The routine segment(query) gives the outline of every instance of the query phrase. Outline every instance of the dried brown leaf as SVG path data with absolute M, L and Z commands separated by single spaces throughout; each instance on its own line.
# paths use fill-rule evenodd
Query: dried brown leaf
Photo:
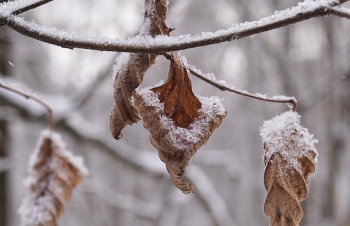
M 264 177 L 264 182 L 267 192 L 267 196 L 264 208 L 266 215 L 270 217 L 270 226 L 298 226 L 303 215 L 303 212 L 300 206 L 300 202 L 306 199 L 309 190 L 308 179 L 308 175 L 315 171 L 316 158 L 318 154 L 314 145 L 317 141 L 313 137 L 306 129 L 300 125 L 300 117 L 297 113 L 291 112 L 287 112 L 269 121 L 265 122 L 261 132 L 263 139 L 264 147 L 265 151 L 264 160 L 266 167 Z
M 140 120 L 139 115 L 130 100 L 132 92 L 142 83 L 144 74 L 151 65 L 155 63 L 156 55 L 141 53 L 123 53 L 116 59 L 117 63 L 115 66 L 114 70 L 116 74 L 114 82 L 114 94 L 115 104 L 111 110 L 110 121 L 110 128 L 112 135 L 115 139 L 120 139 L 122 136 L 121 131 L 126 125 L 135 123 Z M 148 35 L 155 36 L 163 34 L 168 35 L 172 29 L 168 28 L 165 23 L 167 9 L 166 0 L 145 0 L 145 6 L 146 10 L 143 24 L 140 30 L 140 35 L 144 36 Z
M 187 165 L 198 149 L 205 144 L 215 129 L 221 124 L 222 120 L 227 114 L 218 99 L 212 98 L 202 98 L 199 100 L 192 92 L 190 80 L 187 71 L 182 64 L 178 55 L 173 52 L 168 79 L 162 86 L 149 90 L 138 88 L 133 94 L 135 107 L 137 108 L 144 121 L 144 127 L 149 130 L 151 143 L 158 151 L 160 159 L 164 162 L 174 184 L 186 194 L 194 191 L 193 187 L 184 180 Z
M 43 131 L 37 150 L 31 155 L 29 170 L 29 175 L 25 181 L 26 189 L 27 187 L 26 195 L 19 210 L 22 217 L 22 226 L 52 226 L 57 225 L 58 218 L 62 215 L 64 209 L 64 205 L 69 199 L 75 186 L 81 181 L 82 177 L 88 173 L 82 162 L 81 158 L 75 157 L 65 149 L 63 144 L 58 134 L 54 134 L 48 131 Z
M 167 10 L 167 0 L 145 0 L 145 7 L 146 9 L 144 19 L 145 17 L 145 23 L 147 23 L 150 25 L 145 29 L 141 29 L 140 34 L 141 35 L 150 35 L 154 37 L 154 36 L 161 35 L 165 35 L 169 36 L 170 32 L 175 29 L 173 29 L 168 27 L 165 22 L 166 18 Z
M 198 116 L 198 110 L 201 108 L 201 104 L 197 98 L 192 91 L 190 79 L 188 75 L 187 70 L 181 63 L 179 57 L 175 54 L 172 55 L 170 69 L 167 81 L 161 86 L 151 89 L 151 91 L 158 94 L 158 98 L 164 105 L 164 110 L 163 114 L 172 119 L 175 125 L 180 127 L 187 128 Z

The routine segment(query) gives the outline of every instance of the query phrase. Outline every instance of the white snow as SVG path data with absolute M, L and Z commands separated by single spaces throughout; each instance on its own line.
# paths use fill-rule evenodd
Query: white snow
M 149 32 L 151 24 L 152 24 L 152 20 L 151 19 L 147 17 L 147 19 L 146 17 L 140 29 L 139 30 L 139 35 L 142 36 L 150 36 L 150 32 Z
M 317 158 L 318 154 L 314 145 L 314 144 L 319 142 L 313 138 L 313 134 L 310 134 L 306 128 L 300 125 L 300 116 L 295 112 L 289 111 L 279 115 L 268 121 L 265 121 L 260 131 L 260 135 L 262 136 L 262 140 L 264 144 L 267 148 L 264 156 L 268 159 L 275 153 L 279 153 L 288 163 L 291 168 L 294 168 L 301 172 L 301 166 L 298 159 L 305 156 L 315 163 L 317 163 Z
M 116 58 L 115 62 L 116 62 L 113 67 L 113 80 L 115 80 L 117 74 L 122 72 L 122 70 L 126 70 L 124 69 L 128 66 L 130 59 L 130 53 L 128 53 L 122 52 L 124 53 L 120 53 Z
M 143 100 L 147 106 L 152 106 L 156 107 L 157 111 L 164 111 L 164 107 L 163 102 L 162 104 L 158 98 L 158 95 L 151 91 L 149 90 L 153 87 L 149 87 L 143 88 L 140 86 L 136 88 L 135 91 L 136 92 L 141 96 L 142 96 Z
M 196 96 L 200 101 L 202 105 L 202 108 L 198 110 L 199 116 L 195 119 L 193 123 L 190 124 L 188 128 L 184 128 L 174 125 L 173 121 L 166 116 L 162 114 L 162 123 L 164 127 L 170 131 L 167 135 L 172 141 L 175 147 L 181 150 L 185 150 L 190 146 L 198 142 L 202 137 L 204 132 L 207 128 L 210 122 L 214 120 L 217 115 L 225 116 L 226 112 L 223 105 L 221 103 L 221 99 L 216 96 L 208 97 L 202 97 Z

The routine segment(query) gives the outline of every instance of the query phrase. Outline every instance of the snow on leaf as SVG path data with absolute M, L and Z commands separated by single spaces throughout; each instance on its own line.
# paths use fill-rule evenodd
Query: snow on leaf
M 314 172 L 318 154 L 314 145 L 317 141 L 307 129 L 300 125 L 300 116 L 295 112 L 288 111 L 264 123 L 261 129 L 261 134 L 265 151 L 264 158 L 265 168 L 264 182 L 267 192 L 267 196 L 264 207 L 266 215 L 270 217 L 270 225 L 275 226 L 294 226 L 299 225 L 303 212 L 300 206 L 300 202 L 306 198 L 309 190 L 308 179 L 308 175 Z
M 26 188 L 26 193 L 21 206 L 19 209 L 22 219 L 22 226 L 52 226 L 57 225 L 58 218 L 62 215 L 64 209 L 64 205 L 69 199 L 75 186 L 81 181 L 82 177 L 86 176 L 88 172 L 83 163 L 82 158 L 73 156 L 72 153 L 66 150 L 62 141 L 59 135 L 49 131 L 43 131 L 39 140 L 38 146 L 31 156 L 29 163 L 29 175 L 24 181 Z
M 112 135 L 115 139 L 119 139 L 122 137 L 121 130 L 128 124 L 130 125 L 140 120 L 140 118 L 130 99 L 131 97 L 131 93 L 142 83 L 144 74 L 155 62 L 156 55 L 141 53 L 121 53 L 116 60 L 116 64 L 113 69 L 115 75 L 114 84 L 114 94 L 115 104 L 111 110 L 110 119 L 110 128 Z M 155 35 L 165 34 L 169 35 L 170 29 L 166 26 L 165 21 L 166 13 L 167 9 L 166 5 L 167 1 L 163 0 L 152 1 L 148 0 L 145 3 L 146 10 L 145 15 L 144 22 L 140 30 L 140 35 L 145 36 L 149 35 L 154 37 Z
M 151 143 L 158 151 L 160 159 L 165 163 L 171 179 L 176 186 L 186 194 L 194 191 L 193 187 L 184 180 L 185 170 L 190 160 L 201 146 L 206 143 L 213 132 L 221 123 L 226 114 L 225 110 L 217 97 L 205 98 L 198 98 L 192 93 L 190 81 L 187 71 L 183 66 L 177 55 L 173 53 L 172 56 L 168 79 L 162 86 L 151 89 L 147 89 L 137 88 L 133 94 L 134 104 L 138 110 L 143 119 L 145 128 L 149 130 Z

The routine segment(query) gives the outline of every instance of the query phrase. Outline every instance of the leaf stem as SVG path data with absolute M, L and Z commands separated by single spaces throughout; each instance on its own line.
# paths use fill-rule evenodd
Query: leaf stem
M 54 127 L 54 120 L 52 108 L 46 103 L 38 98 L 32 95 L 30 95 L 24 92 L 9 86 L 4 84 L 5 83 L 0 82 L 0 87 L 17 94 L 22 96 L 26 98 L 27 99 L 31 99 L 35 101 L 41 105 L 47 110 L 49 119 L 48 120 L 49 127 L 50 131 L 53 131 Z

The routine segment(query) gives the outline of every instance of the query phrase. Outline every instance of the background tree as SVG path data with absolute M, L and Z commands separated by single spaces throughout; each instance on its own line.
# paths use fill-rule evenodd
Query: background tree
M 266 194 L 263 184 L 263 152 L 259 130 L 263 122 L 288 109 L 285 105 L 263 102 L 220 91 L 194 77 L 192 81 L 194 92 L 202 96 L 220 95 L 228 114 L 222 125 L 213 135 L 208 143 L 200 149 L 188 168 L 187 176 L 196 189 L 195 195 L 185 196 L 171 184 L 164 166 L 149 143 L 148 134 L 139 123 L 123 130 L 124 138 L 115 142 L 109 132 L 109 111 L 113 104 L 111 70 L 116 53 L 81 50 L 69 50 L 38 42 L 10 30 L 9 34 L 13 43 L 12 53 L 13 75 L 16 82 L 39 94 L 50 102 L 56 115 L 57 130 L 63 134 L 69 148 L 85 158 L 90 174 L 75 191 L 71 201 L 67 205 L 60 224 L 81 225 L 144 225 L 258 225 L 269 222 L 262 209 Z M 320 154 L 316 172 L 309 177 L 311 190 L 308 199 L 302 203 L 305 215 L 301 225 L 349 225 L 350 202 L 348 161 L 350 157 L 348 137 L 349 133 L 349 62 L 349 20 L 331 16 L 323 18 L 316 18 L 239 40 L 183 51 L 189 62 L 204 72 L 212 73 L 238 87 L 249 91 L 277 95 L 295 96 L 298 100 L 298 112 L 302 117 L 302 123 L 319 141 L 317 147 Z M 28 21 L 34 19 L 37 23 L 83 34 L 125 38 L 135 34 L 142 22 L 143 1 L 68 1 L 60 0 L 41 6 L 21 15 Z M 227 28 L 234 23 L 258 20 L 273 13 L 296 5 L 298 1 L 237 1 L 221 0 L 216 2 L 179 0 L 169 3 L 167 26 L 175 28 L 171 36 L 189 33 L 193 34 Z M 9 94 L 1 90 L 1 99 L 4 104 L 2 117 L 10 123 L 10 150 L 11 166 L 8 170 L 10 177 L 8 190 L 10 199 L 8 225 L 19 225 L 17 209 L 23 196 L 22 181 L 26 174 L 28 156 L 34 148 L 39 132 L 45 125 L 45 111 L 34 103 Z M 169 65 L 168 60 L 160 56 L 156 64 L 145 73 L 143 87 L 157 84 L 161 79 L 165 80 Z

